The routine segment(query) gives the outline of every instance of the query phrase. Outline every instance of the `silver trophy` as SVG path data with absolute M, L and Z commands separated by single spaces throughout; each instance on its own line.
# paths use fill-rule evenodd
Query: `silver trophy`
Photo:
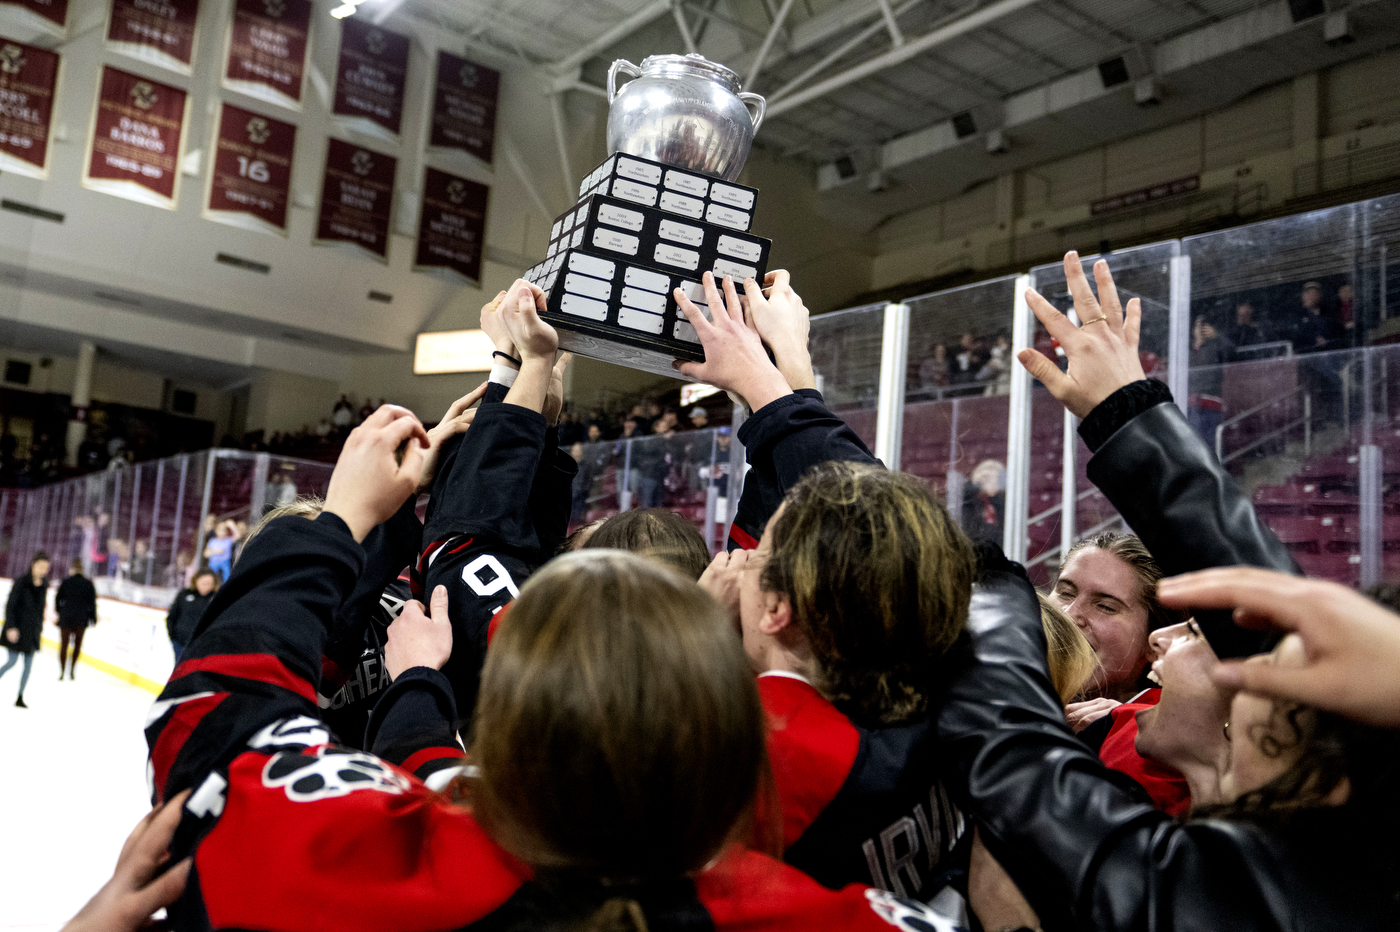
M 750 232 L 758 191 L 737 182 L 766 109 L 762 96 L 741 92 L 736 73 L 697 54 L 650 56 L 639 67 L 625 60 L 614 61 L 608 76 L 608 158 L 582 180 L 578 203 L 553 224 L 546 258 L 524 276 L 548 294 L 548 308 L 543 316 L 558 328 L 563 349 L 660 374 L 673 375 L 672 359 L 704 360 L 698 337 L 673 297 L 679 287 L 707 314 L 701 279 L 704 272 L 763 280 L 772 243 Z M 634 79 L 618 89 L 618 74 L 634 75 Z
M 765 113 L 766 100 L 758 94 L 741 92 L 737 73 L 694 53 L 686 55 L 663 55 L 647 57 L 640 68 L 627 60 L 616 60 L 608 71 L 607 96 L 610 106 L 607 128 L 608 154 L 624 153 L 731 181 L 738 178 Z M 635 77 L 620 90 L 615 86 L 619 73 Z

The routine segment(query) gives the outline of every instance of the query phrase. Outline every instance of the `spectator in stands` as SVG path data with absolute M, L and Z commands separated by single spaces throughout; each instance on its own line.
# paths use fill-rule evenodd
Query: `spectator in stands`
M 675 435 L 679 417 L 675 409 L 669 408 L 653 421 L 652 437 L 633 446 L 632 457 L 633 466 L 640 471 L 640 508 L 653 508 L 661 506 L 673 466 L 681 459 L 681 451 L 675 448 L 671 442 Z
M 289 505 L 297 499 L 298 491 L 294 478 L 295 466 L 290 463 L 283 463 L 277 474 L 268 482 L 265 497 L 264 512 L 273 508 Z
M 134 550 L 128 563 L 127 578 L 132 582 L 146 585 L 148 573 L 152 566 L 152 560 L 149 550 L 149 542 L 144 539 L 137 539 L 134 545 Z
M 1010 344 L 1008 336 L 1004 333 L 998 333 L 988 353 L 988 358 L 975 377 L 977 381 L 994 383 L 985 388 L 984 394 L 988 396 L 1005 394 L 1009 392 L 1010 371 Z
M 961 337 L 958 353 L 954 357 L 950 380 L 954 385 L 973 382 L 987 359 L 985 348 L 972 333 L 968 332 Z
M 227 581 L 232 565 L 234 556 L 233 549 L 237 541 L 235 523 L 229 520 L 221 522 L 216 521 L 213 530 L 213 537 L 208 540 L 204 552 L 209 569 L 216 574 L 220 583 Z
M 732 427 L 725 425 L 716 429 L 716 450 L 714 467 L 715 471 L 714 483 L 719 497 L 724 498 L 728 497 L 728 487 L 730 467 L 730 452 L 732 444 Z
M 594 476 L 588 466 L 584 443 L 576 442 L 570 446 L 569 454 L 580 466 L 572 481 L 572 505 L 570 519 L 570 526 L 581 524 L 585 519 Z
M 987 459 L 978 464 L 972 471 L 970 479 L 976 494 L 964 498 L 961 523 L 963 530 L 974 543 L 982 541 L 1001 546 L 1003 538 L 1005 503 L 1005 466 L 997 460 Z
M 707 428 L 709 419 L 706 409 L 697 405 L 690 410 L 689 415 L 690 429 L 699 430 L 703 430 Z
M 586 438 L 586 442 L 592 444 L 600 442 L 604 439 L 602 429 L 599 423 L 595 422 L 591 422 L 587 425 Z
M 933 348 L 933 355 L 923 360 L 919 366 L 918 375 L 920 389 L 928 391 L 940 388 L 948 384 L 950 376 L 950 368 L 947 346 L 939 342 Z
M 0 638 L 8 653 L 7 662 L 0 669 L 0 678 L 22 658 L 24 662 L 15 707 L 27 708 L 23 694 L 31 672 L 34 653 L 39 650 L 41 633 L 46 605 L 48 586 L 47 575 L 50 565 L 48 554 L 41 550 L 35 553 L 27 573 L 14 580 L 6 603 L 3 634 Z
M 1358 332 L 1354 298 L 1354 285 L 1349 280 L 1340 285 L 1330 313 L 1339 323 L 1342 329 L 1341 342 L 1347 346 L 1361 345 L 1365 340 L 1358 340 Z
M 1325 351 L 1333 348 L 1340 334 L 1337 319 L 1324 312 L 1322 286 L 1314 280 L 1304 284 L 1301 296 L 1302 309 L 1296 324 L 1293 339 L 1295 352 L 1299 354 Z
M 1198 315 L 1193 325 L 1189 356 L 1191 392 L 1188 407 L 1188 421 L 1207 446 L 1214 449 L 1216 430 L 1223 418 L 1223 365 L 1233 359 L 1234 349 L 1202 315 Z
M 1238 304 L 1235 311 L 1235 324 L 1227 330 L 1226 339 L 1237 351 L 1241 348 L 1260 345 L 1269 340 L 1263 327 L 1254 320 L 1255 310 L 1252 304 L 1246 301 Z M 1259 358 L 1253 354 L 1236 352 L 1237 357 L 1246 359 Z
M 322 442 L 327 442 L 334 430 L 334 426 L 329 418 L 322 417 L 318 422 L 315 432 L 316 437 Z
M 361 423 L 374 413 L 375 408 L 368 396 L 359 410 L 355 422 L 356 424 Z
M 63 680 L 68 648 L 72 649 L 68 678 L 72 681 L 80 653 L 84 634 L 87 627 L 97 623 L 95 586 L 83 574 L 83 565 L 81 559 L 73 559 L 70 568 L 70 575 L 60 584 L 55 599 L 55 605 L 60 633 L 59 659 L 60 663 L 59 680 Z
M 166 588 L 180 589 L 188 587 L 191 583 L 191 576 L 194 570 L 194 556 L 191 550 L 180 550 L 176 555 L 174 563 L 167 567 L 164 574 L 164 584 Z
M 353 405 L 347 395 L 343 394 L 334 406 L 331 417 L 331 423 L 342 441 L 353 425 L 354 417 Z
M 169 609 L 166 622 L 167 632 L 174 652 L 175 664 L 179 663 L 185 647 L 194 635 L 199 623 L 217 591 L 220 580 L 214 571 L 206 569 L 196 573 L 191 587 L 178 592 Z

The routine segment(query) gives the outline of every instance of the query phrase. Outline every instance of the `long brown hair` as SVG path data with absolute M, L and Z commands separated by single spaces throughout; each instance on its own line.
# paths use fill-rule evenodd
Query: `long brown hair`
M 790 490 L 772 532 L 772 550 L 760 572 L 763 589 L 788 596 L 794 624 L 804 635 L 817 662 L 817 687 L 854 717 L 870 724 L 897 724 L 926 712 L 936 663 L 964 630 L 974 574 L 974 556 L 970 542 L 923 482 L 914 477 L 865 464 L 831 461 L 812 470 Z
M 504 848 L 534 866 L 540 879 L 570 877 L 609 889 L 680 878 L 712 861 L 727 841 L 745 831 L 766 762 L 764 718 L 754 678 L 726 613 L 692 581 L 653 561 L 616 550 L 591 550 L 559 556 L 529 580 L 495 635 L 483 669 L 471 756 L 481 773 L 466 787 L 477 818 Z M 625 895 L 594 917 L 636 915 Z
M 695 526 L 673 511 L 659 508 L 629 510 L 610 517 L 598 524 L 578 549 L 603 548 L 621 549 L 659 560 L 696 581 L 709 565 L 711 557 L 703 539 Z

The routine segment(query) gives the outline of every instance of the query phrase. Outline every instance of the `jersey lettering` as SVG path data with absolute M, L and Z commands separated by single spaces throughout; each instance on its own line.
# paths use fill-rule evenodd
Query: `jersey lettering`
M 462 572 L 462 578 L 477 596 L 485 598 L 505 590 L 510 592 L 512 596 L 518 598 L 519 592 L 506 569 L 493 554 L 482 554 L 465 566 Z
M 930 787 L 927 809 L 923 803 L 916 805 L 911 814 L 903 816 L 882 830 L 876 838 L 867 839 L 861 845 L 870 874 L 872 886 L 902 896 L 919 896 L 929 879 L 925 872 L 931 873 L 943 854 L 955 846 L 964 833 L 965 825 L 962 815 L 950 802 L 940 784 L 936 783 Z M 924 862 L 925 870 L 920 871 L 918 861 Z M 921 851 L 927 852 L 924 858 L 917 857 Z

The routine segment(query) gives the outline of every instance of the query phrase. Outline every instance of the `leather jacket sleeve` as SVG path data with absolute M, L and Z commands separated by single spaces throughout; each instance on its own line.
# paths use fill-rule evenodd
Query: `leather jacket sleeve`
M 1047 674 L 1045 641 L 1034 591 L 1025 579 L 1005 571 L 984 574 L 973 594 L 966 637 L 948 658 L 947 687 L 937 715 L 938 735 L 948 769 L 946 782 L 961 807 L 979 824 L 984 842 L 1037 911 L 1044 928 L 1086 930 L 1229 929 L 1233 932 L 1294 927 L 1294 908 L 1318 895 L 1318 890 L 1299 890 L 1298 872 L 1290 866 L 1289 845 L 1251 824 L 1206 819 L 1179 824 L 1154 808 L 1144 791 L 1129 778 L 1104 766 L 1070 731 Z
M 1296 574 L 1300 573 L 1286 549 L 1260 520 L 1248 498 L 1188 424 L 1174 403 L 1158 403 L 1130 418 L 1100 445 L 1087 467 L 1088 476 L 1126 520 L 1168 576 L 1219 566 L 1247 565 Z M 1223 659 L 1250 655 L 1270 649 L 1275 639 L 1272 635 L 1242 629 L 1234 624 L 1228 612 L 1200 612 L 1196 617 L 1217 655 Z

